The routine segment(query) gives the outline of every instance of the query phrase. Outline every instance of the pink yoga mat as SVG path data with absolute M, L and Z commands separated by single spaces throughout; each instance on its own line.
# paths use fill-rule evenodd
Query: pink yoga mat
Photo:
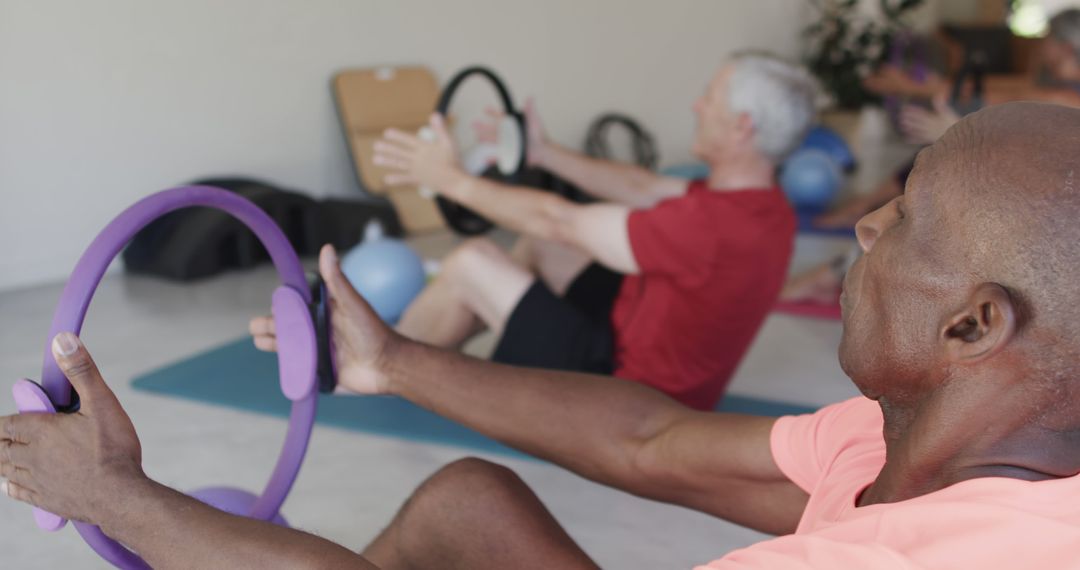
M 775 312 L 801 317 L 840 321 L 841 319 L 841 310 L 838 300 L 835 303 L 823 303 L 811 301 L 779 302 L 774 309 Z

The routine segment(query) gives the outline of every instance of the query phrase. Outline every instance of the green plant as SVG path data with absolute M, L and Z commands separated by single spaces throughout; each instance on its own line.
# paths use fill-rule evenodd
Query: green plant
M 818 18 L 803 31 L 810 48 L 806 63 L 841 108 L 856 108 L 868 103 L 879 102 L 878 98 L 863 87 L 862 80 L 888 57 L 891 43 L 898 33 L 910 30 L 904 18 L 925 0 L 878 0 L 878 14 L 871 14 L 858 9 L 860 4 L 871 0 L 809 0 L 818 13 Z

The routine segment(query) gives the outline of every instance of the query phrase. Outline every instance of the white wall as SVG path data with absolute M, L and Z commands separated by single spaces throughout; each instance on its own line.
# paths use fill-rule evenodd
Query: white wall
M 258 176 L 320 195 L 358 193 L 327 88 L 331 74 L 342 67 L 416 63 L 428 64 L 443 78 L 465 64 L 482 61 L 501 71 L 519 97 L 534 94 L 554 138 L 578 145 L 588 121 L 603 110 L 620 109 L 635 115 L 658 136 L 665 163 L 686 159 L 693 125 L 689 107 L 724 54 L 746 47 L 766 48 L 789 57 L 797 57 L 805 4 L 802 0 L 293 0 L 94 0 L 0 0 L 0 289 L 64 279 L 88 241 L 120 210 L 148 193 L 200 176 L 232 173 Z

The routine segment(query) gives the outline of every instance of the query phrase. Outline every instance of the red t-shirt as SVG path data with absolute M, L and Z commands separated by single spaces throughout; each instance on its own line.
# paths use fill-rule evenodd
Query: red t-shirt
M 776 300 L 785 279 L 793 245 L 797 219 L 779 188 L 730 191 L 710 191 L 703 181 L 693 181 L 685 195 L 664 201 L 649 209 L 632 212 L 628 222 L 629 239 L 641 273 L 625 277 L 611 312 L 615 341 L 615 375 L 654 386 L 687 405 L 701 409 L 712 409 L 723 393 L 738 364 Z

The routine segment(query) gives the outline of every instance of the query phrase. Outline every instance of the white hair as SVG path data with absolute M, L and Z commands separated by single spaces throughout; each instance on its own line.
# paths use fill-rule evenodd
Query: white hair
M 1074 8 L 1069 8 L 1059 12 L 1048 21 L 1048 35 L 1053 38 L 1065 43 L 1072 49 L 1075 57 L 1080 58 L 1080 9 Z
M 778 164 L 800 145 L 814 121 L 816 113 L 815 102 L 818 95 L 818 83 L 804 67 L 790 63 L 768 53 L 749 52 L 733 55 L 729 61 L 734 67 L 729 80 L 728 106 L 731 113 L 745 113 L 750 117 L 755 131 L 755 143 L 758 151 Z

